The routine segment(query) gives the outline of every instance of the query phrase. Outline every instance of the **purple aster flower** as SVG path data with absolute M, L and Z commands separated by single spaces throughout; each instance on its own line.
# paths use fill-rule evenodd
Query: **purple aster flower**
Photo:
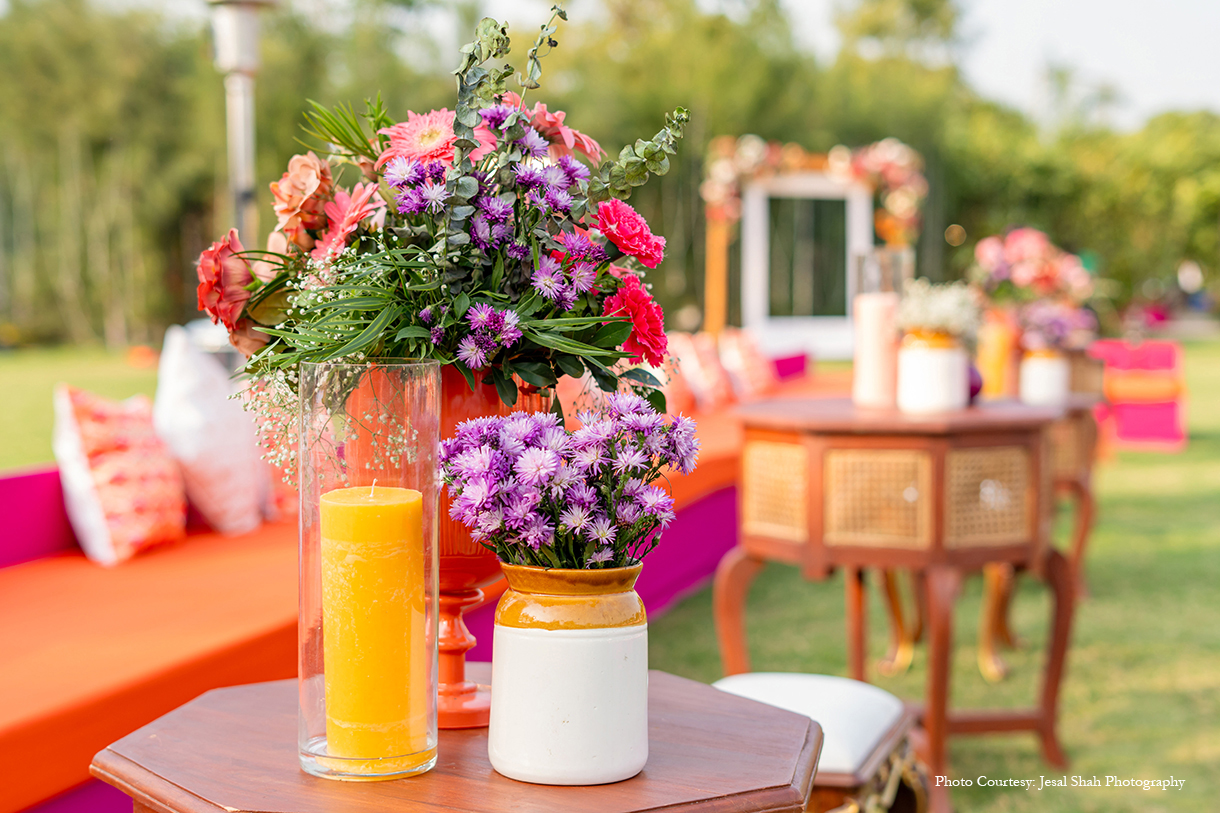
M 596 280 L 596 269 L 594 265 L 583 261 L 574 263 L 568 270 L 571 286 L 573 290 L 579 293 L 585 293 L 592 289 Z
M 532 285 L 542 296 L 549 300 L 557 299 L 565 286 L 563 273 L 560 263 L 550 256 L 542 256 L 539 261 L 538 267 L 532 278 Z
M 586 180 L 590 177 L 590 170 L 583 164 L 569 155 L 565 155 L 560 158 L 558 164 L 560 168 L 564 171 L 567 177 L 569 187 L 581 181 Z
M 674 418 L 669 428 L 668 441 L 668 448 L 666 452 L 667 463 L 685 474 L 691 473 L 695 467 L 700 446 L 700 440 L 695 437 L 696 423 L 691 419 L 680 414 Z
M 429 306 L 420 310 L 418 314 L 421 321 L 426 325 L 431 324 L 433 316 L 432 312 L 432 308 Z
M 614 523 L 605 516 L 599 516 L 591 521 L 585 533 L 586 538 L 595 541 L 604 546 L 609 545 L 614 541 L 616 531 Z
M 570 311 L 574 306 L 576 302 L 577 296 L 576 292 L 570 287 L 565 286 L 559 293 L 555 301 L 556 308 L 561 311 Z
M 590 555 L 586 562 L 586 568 L 590 568 L 595 564 L 600 564 L 612 561 L 614 554 L 613 548 L 609 547 L 604 547 L 597 550 Z
M 506 254 L 511 258 L 520 261 L 524 261 L 531 257 L 531 251 L 528 245 L 517 242 L 512 242 L 506 249 Z
M 512 215 L 513 211 L 512 204 L 505 200 L 494 196 L 484 196 L 479 199 L 477 204 L 479 208 L 488 220 L 498 223 L 506 223 Z
M 546 193 L 540 188 L 529 191 L 525 199 L 527 204 L 531 207 L 540 210 L 544 215 L 549 213 L 549 208 L 546 199 Z
M 574 505 L 578 505 L 591 509 L 598 501 L 597 493 L 594 488 L 586 483 L 578 483 L 569 490 L 567 494 L 567 499 L 570 504 Z
M 637 498 L 637 502 L 645 512 L 655 516 L 659 516 L 671 510 L 673 505 L 673 499 L 662 489 L 654 486 L 650 486 L 645 488 Z
M 560 457 L 549 449 L 526 449 L 512 469 L 526 486 L 544 486 L 559 469 Z
M 626 502 L 620 502 L 617 508 L 617 520 L 619 525 L 624 526 L 629 526 L 633 525 L 638 521 L 643 518 L 644 513 L 637 503 L 624 501 Z
M 424 165 L 429 179 L 433 183 L 443 183 L 446 172 L 446 165 L 440 161 L 434 161 Z
M 443 183 L 437 183 L 430 180 L 415 189 L 424 205 L 424 209 L 429 212 L 435 214 L 442 212 L 449 195 Z
M 572 196 L 566 191 L 553 187 L 545 193 L 544 199 L 548 209 L 561 212 L 567 212 L 570 210 L 573 200 Z
M 506 120 L 515 110 L 511 105 L 501 104 L 493 107 L 482 109 L 480 113 L 486 125 L 493 130 L 498 130 L 503 128 Z
M 589 445 L 576 449 L 571 459 L 572 465 L 582 472 L 593 473 L 599 473 L 606 461 L 602 448 L 597 445 Z
M 465 479 L 475 478 L 491 472 L 493 463 L 491 446 L 483 445 L 460 454 L 452 463 L 450 467 L 455 474 Z
M 638 412 L 625 415 L 620 418 L 620 425 L 629 431 L 643 433 L 652 437 L 664 424 L 664 417 L 658 413 L 649 411 L 647 412 Z
M 548 165 L 543 170 L 543 177 L 544 185 L 549 189 L 554 189 L 567 190 L 570 185 L 568 176 L 560 166 L 554 165 Z
M 529 491 L 519 491 L 513 494 L 508 501 L 507 507 L 504 513 L 504 519 L 506 526 L 515 530 L 520 530 L 532 522 L 535 518 L 538 501 L 535 497 L 537 492 Z
M 621 475 L 631 471 L 645 469 L 648 463 L 648 456 L 641 450 L 634 447 L 623 447 L 618 449 L 612 465 L 615 473 Z
M 499 509 L 484 511 L 480 515 L 475 529 L 485 535 L 490 535 L 498 533 L 504 530 L 504 520 L 503 511 Z
M 527 127 L 527 130 L 524 136 L 516 142 L 526 156 L 538 159 L 546 157 L 550 146 L 548 140 L 531 127 Z
M 416 185 L 424 179 L 425 173 L 424 167 L 419 161 L 398 156 L 389 161 L 386 166 L 383 174 L 386 181 L 390 186 L 400 189 L 404 187 Z
M 521 539 L 533 549 L 537 550 L 543 546 L 551 546 L 554 541 L 554 526 L 549 520 L 538 516 L 533 522 L 526 526 L 521 533 Z
M 614 426 L 612 422 L 601 417 L 596 413 L 584 411 L 577 414 L 577 418 L 583 425 L 571 435 L 573 447 L 580 448 L 590 445 L 602 445 L 614 434 Z
M 493 247 L 493 242 L 491 224 L 482 213 L 477 213 L 471 218 L 469 231 L 472 243 L 481 250 L 488 251 Z
M 523 334 L 519 327 L 519 316 L 515 311 L 509 310 L 505 310 L 502 314 L 503 318 L 502 325 L 496 334 L 496 341 L 502 347 L 511 347 L 521 338 Z
M 570 507 L 561 513 L 559 518 L 559 522 L 562 527 L 572 532 L 577 533 L 584 531 L 589 524 L 592 518 L 590 509 L 583 506 L 575 505 Z
M 560 453 L 567 451 L 570 442 L 568 433 L 561 427 L 552 425 L 544 429 L 537 440 L 538 446 Z
M 496 311 L 490 304 L 484 303 L 479 303 L 472 306 L 466 313 L 466 319 L 473 330 L 489 330 L 496 315 Z
M 642 397 L 633 393 L 611 393 L 606 396 L 606 401 L 609 407 L 609 414 L 616 419 L 628 415 L 643 413 L 651 411 L 650 406 Z
M 604 261 L 607 257 L 605 250 L 602 246 L 592 241 L 587 235 L 576 232 L 562 232 L 558 238 L 569 255 L 574 259 L 582 259 L 596 264 Z
M 443 341 L 445 333 L 445 329 L 438 325 L 432 327 L 430 330 L 430 340 L 433 345 L 439 344 Z
M 519 187 L 526 189 L 533 189 L 543 184 L 543 176 L 542 171 L 538 168 L 533 166 L 517 163 L 513 167 L 516 183 Z
M 487 363 L 487 357 L 485 352 L 477 343 L 473 336 L 468 335 L 459 342 L 457 352 L 457 357 L 466 364 L 469 369 L 474 370 L 483 368 Z
M 422 213 L 428 203 L 423 198 L 418 188 L 409 188 L 404 190 L 398 195 L 396 203 L 399 212 L 406 215 L 417 215 Z
M 622 493 L 624 497 L 634 500 L 638 499 L 645 492 L 648 487 L 640 478 L 629 478 L 624 485 Z

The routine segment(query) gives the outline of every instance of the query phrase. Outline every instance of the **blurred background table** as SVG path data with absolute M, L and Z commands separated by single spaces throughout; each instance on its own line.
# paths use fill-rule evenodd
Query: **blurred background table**
M 408 810 L 418 813 L 529 811 L 533 813 L 624 813 L 660 808 L 679 811 L 802 811 L 810 794 L 823 736 L 820 727 L 805 716 L 720 691 L 709 686 L 655 670 L 649 673 L 649 760 L 643 772 L 632 779 L 602 786 L 562 787 L 525 784 L 498 775 L 487 761 L 487 729 L 440 730 L 438 766 L 422 776 L 393 781 L 353 783 L 316 778 L 300 770 L 297 752 L 297 680 L 255 684 L 211 691 L 111 745 L 94 758 L 92 773 L 133 797 L 135 813 L 239 813 L 244 810 L 272 813 L 387 813 Z M 490 683 L 490 664 L 469 663 L 469 674 L 481 683 Z
M 922 715 L 927 737 L 927 765 L 932 776 L 946 773 L 946 734 L 1028 730 L 1038 733 L 1045 758 L 1056 766 L 1066 762 L 1055 733 L 1059 689 L 1064 667 L 1073 607 L 1071 571 L 1066 559 L 1049 545 L 1052 475 L 1049 429 L 1064 411 L 1005 403 L 928 416 L 910 416 L 896 411 L 858 409 L 846 398 L 756 403 L 739 409 L 744 424 L 738 546 L 723 558 L 716 575 L 713 598 L 718 638 L 726 675 L 750 671 L 744 624 L 744 604 L 750 583 L 766 560 L 799 565 L 807 579 L 825 579 L 835 567 L 845 568 L 850 676 L 866 680 L 864 569 L 904 567 L 926 578 L 929 634 L 928 686 Z M 964 575 L 993 562 L 1028 569 L 1046 578 L 1056 599 L 1040 704 L 1031 710 L 947 713 L 954 606 Z M 933 783 L 932 809 L 948 810 L 947 792 Z

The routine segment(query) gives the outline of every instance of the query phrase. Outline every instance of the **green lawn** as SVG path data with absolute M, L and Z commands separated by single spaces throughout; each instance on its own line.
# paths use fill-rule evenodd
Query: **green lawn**
M 1069 775 L 1186 779 L 1183 791 L 1072 789 L 1042 791 L 968 788 L 954 791 L 955 802 L 962 811 L 1212 811 L 1220 775 L 1220 342 L 1188 346 L 1191 442 L 1184 454 L 1122 453 L 1099 471 L 1100 516 L 1087 564 L 1093 595 L 1078 609 L 1062 702 L 1061 737 L 1072 759 Z M 122 357 L 95 350 L 24 350 L 0 355 L 0 470 L 50 461 L 51 390 L 60 380 L 115 398 L 154 390 L 155 371 L 129 367 Z M 806 584 L 791 567 L 770 566 L 761 574 L 750 597 L 749 621 L 754 669 L 846 673 L 841 581 Z M 1013 675 L 998 687 L 984 683 L 973 662 L 980 584 L 975 577 L 959 603 L 953 701 L 958 706 L 1027 705 L 1035 698 L 1049 604 L 1042 586 L 1024 579 L 1014 605 L 1014 623 L 1028 646 L 1008 656 Z M 711 617 L 710 590 L 703 590 L 652 623 L 652 666 L 708 682 L 721 676 Z M 951 751 L 953 775 L 1031 778 L 1054 772 L 1042 763 L 1031 735 L 955 738 Z M 925 660 L 921 649 L 910 673 L 897 679 L 876 678 L 880 685 L 906 698 L 921 698 Z M 878 657 L 885 649 L 884 615 L 874 594 L 872 613 L 872 653 Z
M 963 788 L 952 793 L 961 811 L 1214 811 L 1220 780 L 1220 342 L 1187 346 L 1191 440 L 1183 454 L 1122 453 L 1099 469 L 1099 516 L 1086 565 L 1093 596 L 1078 607 L 1061 704 L 1060 736 L 1072 761 L 1067 775 L 1186 779 L 1184 789 L 1174 791 L 1080 788 L 1043 790 Z M 753 669 L 846 674 L 843 582 L 805 583 L 791 566 L 769 565 L 758 578 L 750 596 L 748 619 Z M 958 605 L 952 703 L 958 707 L 1031 705 L 1036 697 L 1050 604 L 1045 588 L 1024 578 L 1014 605 L 1014 624 L 1028 645 L 1008 657 L 1013 674 L 998 687 L 983 682 L 974 662 L 981 580 L 974 577 Z M 654 667 L 708 682 L 721 676 L 712 623 L 710 590 L 703 590 L 652 623 L 650 659 Z M 1043 763 L 1031 735 L 954 738 L 950 744 L 953 777 L 1025 778 L 1060 774 Z M 906 699 L 922 698 L 927 653 L 920 647 L 912 671 L 894 680 L 871 674 L 880 685 Z M 871 613 L 871 654 L 877 658 L 886 651 L 884 614 L 874 589 Z M 1066 524 L 1061 521 L 1059 539 L 1066 538 Z
M 0 352 L 0 416 L 4 417 L 0 429 L 0 471 L 53 461 L 51 437 L 53 423 L 52 394 L 55 386 L 62 382 L 108 397 L 118 399 L 141 393 L 152 396 L 155 390 L 156 370 L 133 367 L 126 363 L 124 354 L 96 349 L 51 348 Z

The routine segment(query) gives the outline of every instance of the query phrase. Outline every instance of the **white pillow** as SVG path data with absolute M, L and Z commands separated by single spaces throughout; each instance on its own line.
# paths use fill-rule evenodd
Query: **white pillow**
M 233 395 L 239 388 L 218 360 L 193 344 L 185 328 L 173 325 L 167 330 L 160 361 L 153 417 L 157 433 L 181 467 L 188 499 L 213 529 L 225 534 L 239 534 L 255 530 L 261 523 L 261 502 L 265 485 L 265 469 L 259 455 L 253 421 Z

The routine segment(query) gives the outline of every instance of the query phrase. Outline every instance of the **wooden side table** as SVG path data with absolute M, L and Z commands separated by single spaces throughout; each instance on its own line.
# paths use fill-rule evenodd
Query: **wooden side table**
M 653 670 L 649 677 L 650 754 L 646 767 L 638 777 L 614 784 L 588 787 L 558 787 L 519 783 L 496 774 L 487 760 L 487 729 L 441 730 L 437 768 L 423 775 L 394 781 L 350 783 L 317 778 L 300 770 L 297 754 L 297 681 L 279 681 L 212 691 L 111 745 L 94 758 L 91 773 L 132 796 L 135 813 L 342 813 L 432 813 L 524 811 L 531 813 L 621 813 L 650 810 L 746 813 L 750 811 L 804 811 L 823 739 L 820 727 L 805 716 L 725 693 L 706 685 Z M 470 663 L 467 674 L 483 684 L 490 681 L 489 663 Z
M 906 568 L 926 576 L 930 643 L 927 695 L 923 716 L 928 742 L 927 764 L 932 775 L 946 772 L 946 734 L 1028 730 L 1039 733 L 1045 758 L 1056 766 L 1066 762 L 1055 733 L 1059 687 L 1064 667 L 1074 602 L 1067 559 L 1048 545 L 1051 483 L 1046 431 L 1062 412 L 1010 403 L 924 417 L 855 408 L 847 398 L 763 402 L 739 409 L 744 422 L 738 546 L 722 559 L 714 582 L 714 614 L 726 674 L 750 671 L 743 618 L 745 598 L 751 581 L 767 559 L 800 565 L 806 578 L 823 579 L 837 566 L 846 570 L 849 667 L 852 678 L 866 679 L 864 568 Z M 1055 605 L 1041 703 L 1031 710 L 949 714 L 947 709 L 954 607 L 965 574 L 994 561 L 1028 569 L 1046 577 L 1054 593 Z M 932 810 L 948 810 L 947 790 L 932 785 Z

